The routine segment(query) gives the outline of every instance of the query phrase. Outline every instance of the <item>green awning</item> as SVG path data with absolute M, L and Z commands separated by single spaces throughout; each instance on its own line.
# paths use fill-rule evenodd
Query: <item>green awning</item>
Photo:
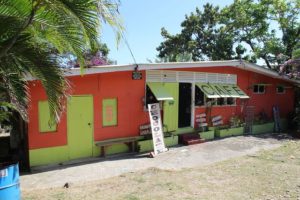
M 236 85 L 232 84 L 219 84 L 201 83 L 196 83 L 196 86 L 209 98 L 249 98 L 249 96 L 244 92 Z
M 163 83 L 147 83 L 147 84 L 152 92 L 155 96 L 158 101 L 167 100 L 174 100 L 173 96 L 164 88 Z

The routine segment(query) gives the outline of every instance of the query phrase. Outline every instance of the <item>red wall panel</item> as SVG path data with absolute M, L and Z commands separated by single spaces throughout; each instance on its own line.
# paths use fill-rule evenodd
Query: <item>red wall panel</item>
M 143 80 L 132 80 L 131 76 L 133 72 L 114 72 L 108 73 L 88 75 L 72 77 L 68 78 L 72 87 L 69 95 L 93 95 L 94 99 L 94 139 L 97 141 L 112 138 L 131 136 L 135 136 L 139 134 L 139 125 L 149 122 L 148 113 L 144 111 L 143 102 L 143 98 L 145 94 L 145 72 L 143 72 Z M 278 105 L 280 109 L 281 117 L 285 117 L 289 112 L 293 110 L 294 102 L 294 92 L 292 87 L 287 89 L 285 94 L 276 94 L 276 85 L 281 84 L 291 86 L 289 83 L 278 79 L 274 79 L 266 76 L 231 67 L 208 67 L 206 68 L 194 68 L 172 69 L 175 71 L 191 71 L 200 72 L 219 73 L 236 74 L 238 78 L 238 86 L 250 96 L 250 100 L 237 101 L 237 106 L 216 106 L 212 107 L 212 115 L 222 115 L 225 123 L 228 123 L 229 118 L 234 115 L 243 116 L 244 112 L 245 106 L 250 105 L 254 105 L 256 114 L 264 110 L 269 117 L 272 118 L 272 105 Z M 38 101 L 47 99 L 45 92 L 38 81 L 33 81 L 29 83 L 29 91 L 31 98 L 28 110 L 29 114 L 29 122 L 28 126 L 29 140 L 29 148 L 33 149 L 46 147 L 67 145 L 67 132 L 66 115 L 64 112 L 56 132 L 46 133 L 39 133 L 38 126 Z M 110 127 L 102 127 L 102 98 L 117 98 L 118 102 L 118 125 Z M 265 83 L 270 84 L 267 88 L 265 94 L 253 94 L 251 86 L 257 83 Z M 205 107 L 196 108 L 195 114 L 205 112 Z

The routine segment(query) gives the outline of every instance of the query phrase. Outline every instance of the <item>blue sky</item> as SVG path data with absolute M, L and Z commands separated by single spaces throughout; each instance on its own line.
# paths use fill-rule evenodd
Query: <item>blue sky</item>
M 148 62 L 147 59 L 154 60 L 158 53 L 156 49 L 163 40 L 162 36 L 160 34 L 161 28 L 164 27 L 172 34 L 178 33 L 181 29 L 180 24 L 184 20 L 185 15 L 195 11 L 196 6 L 202 9 L 203 5 L 208 2 L 221 7 L 231 4 L 234 0 L 223 0 L 221 1 L 215 0 L 210 1 L 194 0 L 125 0 L 121 1 L 121 5 L 119 9 L 126 30 L 125 30 L 124 34 L 131 48 L 137 62 L 140 63 L 144 63 Z M 119 47 L 117 48 L 115 36 L 112 30 L 108 25 L 104 25 L 101 38 L 103 42 L 107 44 L 110 50 L 109 56 L 112 60 L 116 60 L 118 64 L 129 64 L 134 62 L 126 45 L 125 44 L 124 40 L 121 41 Z

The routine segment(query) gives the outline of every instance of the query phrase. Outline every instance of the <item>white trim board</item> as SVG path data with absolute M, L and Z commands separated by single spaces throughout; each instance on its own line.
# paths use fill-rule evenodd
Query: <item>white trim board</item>
M 196 83 L 211 83 L 232 84 L 237 84 L 237 75 L 233 74 L 210 73 L 200 72 L 181 71 L 159 70 L 147 70 L 146 73 L 146 82 L 175 82 Z
M 128 71 L 133 71 L 138 66 L 137 70 L 162 70 L 167 69 L 190 68 L 214 67 L 224 66 L 225 67 L 233 67 L 248 71 L 250 71 L 265 75 L 274 78 L 287 81 L 300 86 L 300 81 L 298 80 L 290 79 L 285 76 L 279 76 L 277 72 L 268 69 L 258 65 L 254 64 L 241 60 L 229 60 L 227 61 L 209 61 L 187 62 L 161 63 L 138 64 L 118 65 L 96 66 L 84 69 L 83 75 L 92 74 Z M 68 77 L 71 76 L 75 76 L 82 75 L 80 68 L 74 68 L 72 69 L 66 69 L 64 75 Z M 27 76 L 26 80 L 35 80 L 35 78 L 31 76 Z

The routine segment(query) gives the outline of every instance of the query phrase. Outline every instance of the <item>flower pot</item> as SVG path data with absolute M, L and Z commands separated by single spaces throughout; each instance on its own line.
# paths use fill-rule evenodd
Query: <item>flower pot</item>
M 199 131 L 200 138 L 207 140 L 211 140 L 214 139 L 215 131 L 213 128 L 209 128 L 208 131 L 200 132 Z
M 253 125 L 252 128 L 252 134 L 255 134 L 253 135 L 257 134 L 268 133 L 272 133 L 274 129 L 274 122 L 268 122 L 270 123 L 259 124 Z
M 234 128 L 218 129 L 217 128 L 215 132 L 216 136 L 216 137 L 220 137 L 221 138 L 225 137 L 234 136 L 243 135 L 244 133 L 244 127 L 236 127 Z

